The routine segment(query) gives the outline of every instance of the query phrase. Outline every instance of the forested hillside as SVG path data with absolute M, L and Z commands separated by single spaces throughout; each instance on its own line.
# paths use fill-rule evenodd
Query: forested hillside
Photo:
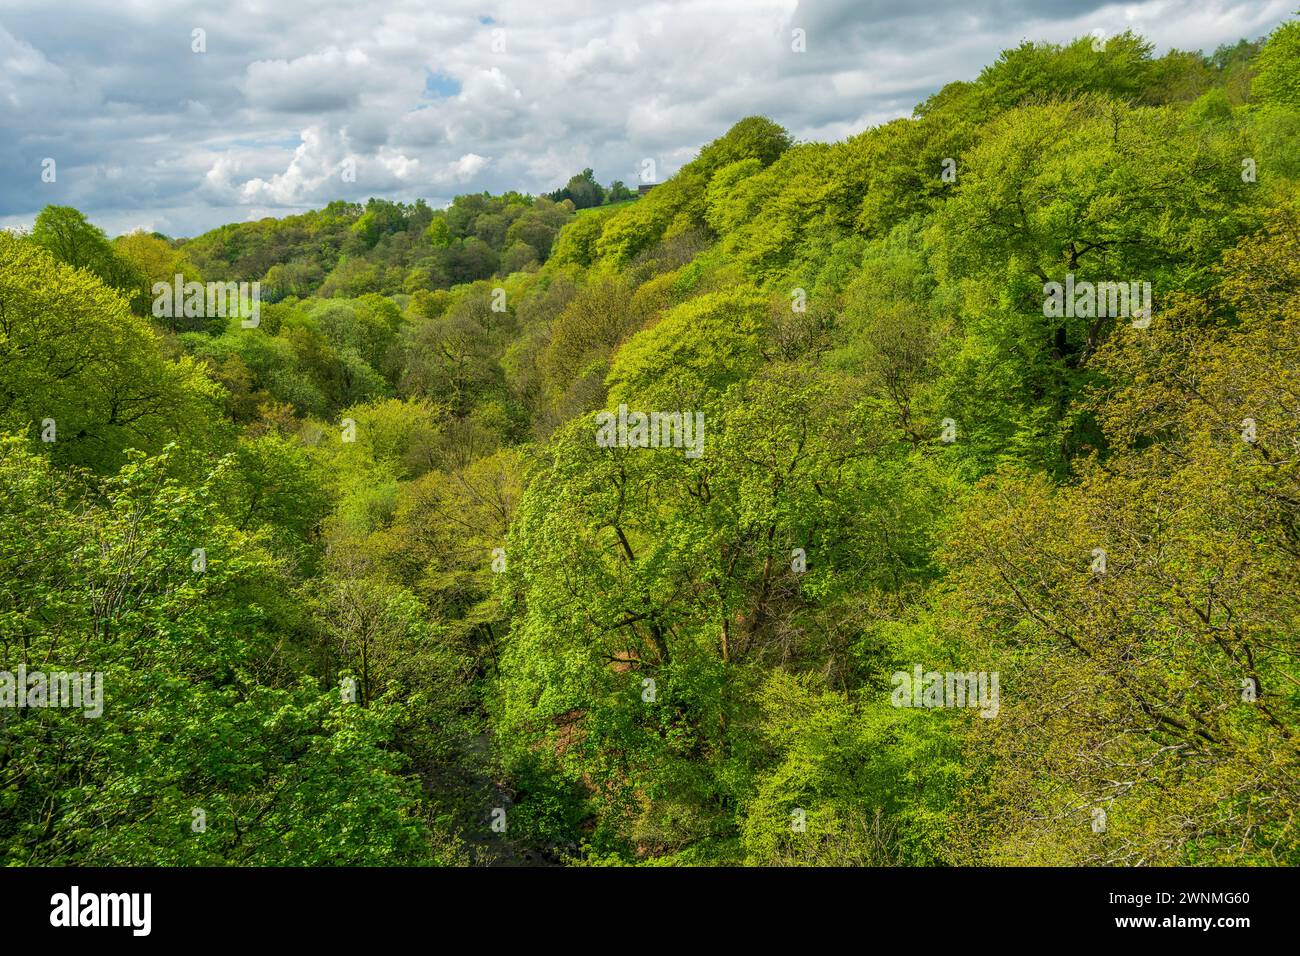
M 1300 864 L 1300 20 L 1261 41 L 1157 57 L 1139 36 L 1015 47 L 969 82 L 953 82 L 903 118 L 836 143 L 798 143 L 768 118 L 743 118 L 667 181 L 633 200 L 620 182 L 606 194 L 586 171 L 550 197 L 466 195 L 444 210 L 379 200 L 223 227 L 188 240 L 140 232 L 111 239 L 73 208 L 48 206 L 29 233 L 0 234 L 0 671 L 103 672 L 103 715 L 45 706 L 0 707 L 0 862 L 7 864 L 495 864 L 641 865 Z M 261 283 L 258 316 L 155 308 L 177 274 L 186 282 Z M 988 675 L 978 707 L 930 696 L 929 673 Z

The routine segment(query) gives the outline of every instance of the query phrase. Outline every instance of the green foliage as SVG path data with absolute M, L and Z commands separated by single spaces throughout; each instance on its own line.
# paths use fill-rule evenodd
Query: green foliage
M 759 361 L 760 300 L 750 292 L 742 290 L 704 294 L 670 311 L 657 325 L 633 336 L 619 352 L 608 377 L 611 402 L 634 404 L 645 409 L 698 409 L 718 396 L 728 385 L 745 377 Z
M 160 355 L 157 337 L 146 321 L 130 313 L 125 300 L 88 271 L 58 261 L 38 243 L 0 232 L 0 313 L 4 314 L 0 334 L 0 418 L 6 427 L 44 441 L 55 461 L 111 472 L 121 466 L 126 448 L 157 450 L 174 439 L 202 449 L 220 427 L 215 413 L 220 391 L 188 356 L 172 362 Z
M 694 172 L 700 172 L 708 179 L 721 167 L 746 159 L 752 159 L 765 167 L 773 164 L 792 143 L 786 131 L 765 117 L 751 116 L 739 121 L 723 136 L 704 147 L 698 156 L 687 168 Z
M 87 221 L 83 214 L 70 207 L 47 206 L 36 218 L 31 234 L 31 240 L 46 249 L 59 261 L 75 268 L 84 270 L 99 279 L 105 286 L 115 289 L 133 300 L 145 281 L 145 276 L 132 260 L 118 253 L 102 230 Z
M 0 671 L 22 665 L 105 673 L 104 716 L 63 709 L 0 710 L 0 860 L 6 863 L 395 864 L 516 862 L 529 855 L 579 865 L 1297 864 L 1296 670 L 1300 288 L 1295 23 L 1265 41 L 1159 56 L 1137 35 L 1018 46 L 969 82 L 952 82 L 904 118 L 830 144 L 800 143 L 764 117 L 745 118 L 644 196 L 583 171 L 551 196 L 465 194 L 444 209 L 378 200 L 220 228 L 189 241 L 137 233 L 111 241 L 73 209 L 49 207 L 30 236 L 0 240 L 0 540 Z M 263 283 L 261 321 L 148 322 L 149 288 L 175 276 Z M 1000 676 L 1000 706 L 901 707 L 894 685 L 913 671 Z M 1151 284 L 1151 316 L 1045 308 L 1049 288 L 1065 281 Z M 659 415 L 653 441 L 611 439 L 610 418 Z M 485 823 L 495 807 L 508 808 L 506 834 Z
M 0 468 L 7 494 L 0 515 L 4 588 L 0 668 L 103 673 L 102 716 L 60 708 L 5 710 L 0 760 L 5 769 L 0 795 L 0 843 L 6 864 L 370 864 L 429 858 L 430 844 L 418 813 L 418 796 L 400 776 L 400 760 L 386 748 L 402 713 L 387 703 L 370 709 L 342 703 L 341 693 L 266 670 L 269 650 L 285 642 L 292 662 L 295 609 L 287 599 L 284 566 L 265 550 L 260 532 L 241 531 L 207 506 L 209 481 L 186 488 L 168 478 L 169 459 L 136 457 L 103 485 L 104 505 L 80 504 L 68 480 L 11 436 L 3 441 Z M 203 571 L 193 570 L 194 547 L 207 552 Z
M 548 195 L 548 198 L 557 203 L 569 200 L 577 210 L 601 205 L 606 200 L 606 190 L 597 183 L 591 167 L 570 178 L 566 186 Z
M 1251 84 L 1252 98 L 1262 103 L 1280 105 L 1295 109 L 1300 108 L 1300 21 L 1291 21 L 1280 26 L 1268 39 L 1255 58 L 1256 74 Z

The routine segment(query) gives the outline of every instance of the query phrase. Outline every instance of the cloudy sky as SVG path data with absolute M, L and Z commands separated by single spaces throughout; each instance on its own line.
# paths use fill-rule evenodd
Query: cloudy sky
M 579 3 L 574 0 L 371 0 L 111 0 L 0 0 L 0 226 L 26 226 L 47 203 L 76 205 L 113 235 L 143 226 L 180 237 L 226 222 L 285 215 L 341 198 L 425 199 L 436 206 L 465 191 L 551 190 L 588 165 L 601 181 L 635 181 L 646 158 L 662 180 L 735 121 L 754 112 L 770 116 L 801 140 L 835 140 L 900 115 L 949 81 L 972 78 L 1003 49 L 1026 39 L 1060 41 L 1096 31 L 1112 34 L 1133 28 L 1164 49 L 1203 49 L 1265 34 L 1294 11 L 1297 0 L 1149 0 L 1127 3 L 1061 0 L 707 0 Z M 792 51 L 794 29 L 806 31 L 806 52 Z M 42 163 L 54 159 L 55 182 L 42 181 Z

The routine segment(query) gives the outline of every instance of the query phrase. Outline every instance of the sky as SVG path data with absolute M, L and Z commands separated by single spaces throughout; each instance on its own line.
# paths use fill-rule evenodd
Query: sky
M 551 191 L 588 166 L 601 182 L 637 183 L 649 169 L 662 181 L 741 117 L 766 114 L 802 141 L 835 141 L 902 115 L 950 81 L 973 78 L 1003 50 L 1026 40 L 1061 42 L 1086 34 L 1113 35 L 1132 28 L 1158 47 L 1211 51 L 1222 44 L 1261 37 L 1295 12 L 1298 0 L 1149 0 L 1127 3 L 1062 0 L 690 0 L 684 2 L 539 0 L 469 3 L 452 0 L 225 0 L 216 3 L 181 0 L 0 0 L 0 227 L 27 227 L 46 204 L 74 205 L 113 236 L 139 228 L 188 237 L 227 222 L 288 215 L 341 199 L 425 200 L 437 208 L 461 192 Z

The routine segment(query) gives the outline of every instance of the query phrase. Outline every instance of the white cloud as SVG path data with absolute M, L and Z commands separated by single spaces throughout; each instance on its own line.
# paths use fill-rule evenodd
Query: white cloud
M 488 165 L 490 159 L 474 153 L 467 153 L 458 159 L 452 167 L 452 171 L 456 182 L 465 183 L 470 181 L 484 168 Z
M 350 159 L 355 164 L 358 158 L 351 154 L 343 134 L 334 132 L 324 125 L 316 125 L 303 130 L 301 143 L 295 150 L 291 161 L 285 170 L 266 179 L 255 177 L 244 182 L 238 189 L 239 200 L 244 203 L 269 203 L 274 205 L 295 206 L 327 197 L 344 183 L 344 162 Z
M 75 204 L 113 233 L 147 220 L 171 234 L 190 234 L 249 215 L 281 215 L 339 198 L 362 200 L 373 195 L 441 204 L 459 191 L 551 190 L 588 165 L 602 181 L 633 181 L 642 159 L 653 158 L 661 180 L 740 117 L 767 114 L 800 139 L 840 138 L 899 115 L 950 80 L 972 78 L 1003 49 L 1028 38 L 1062 41 L 1098 28 L 1112 34 L 1133 27 L 1164 48 L 1203 49 L 1262 35 L 1291 13 L 1295 0 L 1007 0 L 978 7 L 960 0 L 612 0 L 597 7 L 578 0 L 501 0 L 484 9 L 476 0 L 443 0 L 432 13 L 424 0 L 356 4 L 350 0 L 140 0 L 114 5 L 75 0 L 52 9 L 46 0 L 6 0 L 0 43 L 0 225 L 27 225 L 47 202 Z M 40 184 L 39 163 L 47 155 L 58 160 L 58 184 Z M 190 51 L 190 29 L 206 28 L 208 53 Z M 807 30 L 807 53 L 790 51 L 790 28 Z M 355 163 L 355 183 L 339 176 L 344 160 Z
M 309 113 L 344 109 L 358 105 L 362 93 L 368 86 L 381 82 L 381 77 L 371 69 L 371 60 L 365 52 L 357 49 L 342 51 L 332 46 L 323 51 L 306 55 L 287 61 L 283 59 L 257 61 L 248 66 L 244 88 L 250 107 L 263 107 L 272 111 Z

